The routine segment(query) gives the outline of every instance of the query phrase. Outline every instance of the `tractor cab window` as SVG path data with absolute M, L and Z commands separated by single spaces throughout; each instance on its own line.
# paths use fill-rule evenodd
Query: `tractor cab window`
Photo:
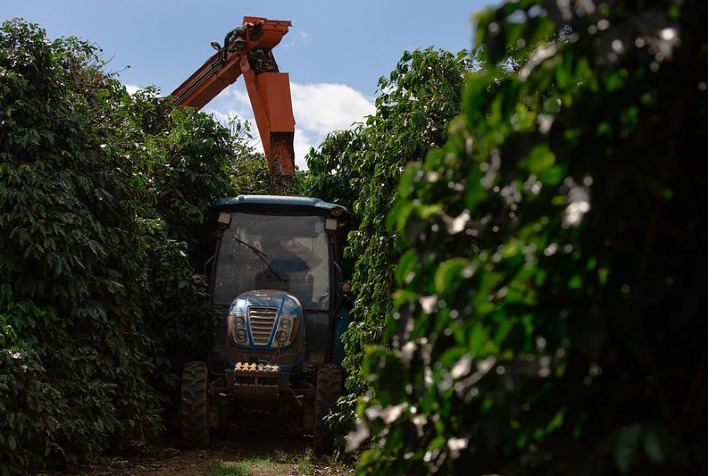
M 324 218 L 316 216 L 279 216 L 239 213 L 234 213 L 229 228 L 225 230 L 217 257 L 213 296 L 216 304 L 229 304 L 240 293 L 257 289 L 270 289 L 287 291 L 298 298 L 305 309 L 327 309 L 330 283 L 328 238 L 325 231 Z

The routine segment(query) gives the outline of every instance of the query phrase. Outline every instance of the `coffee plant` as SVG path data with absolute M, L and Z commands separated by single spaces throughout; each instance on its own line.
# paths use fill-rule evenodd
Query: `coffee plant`
M 477 39 L 487 52 L 483 70 L 466 81 L 461 115 L 451 123 L 446 145 L 427 154 L 425 160 L 407 166 L 398 186 L 399 196 L 387 222 L 397 231 L 403 253 L 395 267 L 394 309 L 386 323 L 386 342 L 369 350 L 362 372 L 373 389 L 360 403 L 358 430 L 350 435 L 352 445 L 371 437 L 374 443 L 359 460 L 358 474 L 593 474 L 706 474 L 706 374 L 708 325 L 701 310 L 708 265 L 705 204 L 708 184 L 700 169 L 706 147 L 708 42 L 702 23 L 708 16 L 703 1 L 600 2 L 549 2 L 532 0 L 506 3 L 477 16 Z M 518 62 L 519 47 L 530 48 L 527 59 Z

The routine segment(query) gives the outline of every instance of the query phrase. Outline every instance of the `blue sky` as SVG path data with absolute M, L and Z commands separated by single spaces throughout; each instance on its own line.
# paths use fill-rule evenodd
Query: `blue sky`
M 344 128 L 372 113 L 378 78 L 389 74 L 405 50 L 429 47 L 455 52 L 473 47 L 472 15 L 499 2 L 491 0 L 353 0 L 275 0 L 255 2 L 216 0 L 117 0 L 2 0 L 0 19 L 23 18 L 45 29 L 50 39 L 65 36 L 75 36 L 93 42 L 103 49 L 103 59 L 111 61 L 106 69 L 119 73 L 119 79 L 130 88 L 153 86 L 168 94 L 198 68 L 214 52 L 208 43 L 212 40 L 222 41 L 226 32 L 242 24 L 243 16 L 256 16 L 293 22 L 290 31 L 273 51 L 281 71 L 289 72 L 296 123 L 296 158 L 299 166 L 304 167 L 303 156 L 310 147 L 317 147 L 328 131 Z M 238 81 L 203 109 L 220 118 L 235 116 L 251 121 L 252 115 L 242 82 Z

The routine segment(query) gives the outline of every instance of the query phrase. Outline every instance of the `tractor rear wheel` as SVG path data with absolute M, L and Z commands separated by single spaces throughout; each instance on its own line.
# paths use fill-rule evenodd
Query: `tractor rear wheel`
M 341 431 L 340 425 L 331 425 L 331 422 L 325 420 L 325 418 L 330 412 L 336 408 L 337 401 L 342 394 L 343 382 L 343 371 L 341 366 L 333 364 L 325 364 L 319 369 L 317 377 L 315 411 L 314 448 L 316 452 L 326 454 L 331 453 L 334 447 L 335 438 Z
M 206 363 L 201 361 L 190 361 L 185 364 L 182 375 L 181 404 L 181 412 L 182 432 L 184 440 L 191 446 L 199 448 L 204 448 L 208 446 L 210 441 L 208 419 L 208 368 Z

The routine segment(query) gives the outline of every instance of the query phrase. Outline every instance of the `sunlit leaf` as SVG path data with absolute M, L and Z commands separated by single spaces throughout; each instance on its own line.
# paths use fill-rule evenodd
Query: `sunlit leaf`
M 464 258 L 454 258 L 440 263 L 436 271 L 434 280 L 436 292 L 441 293 L 446 292 L 453 282 L 460 282 L 462 270 L 469 265 L 469 261 Z
M 533 173 L 541 174 L 542 173 L 555 163 L 555 153 L 554 155 L 546 145 L 539 145 L 531 151 L 528 158 L 529 166 L 529 170 Z

